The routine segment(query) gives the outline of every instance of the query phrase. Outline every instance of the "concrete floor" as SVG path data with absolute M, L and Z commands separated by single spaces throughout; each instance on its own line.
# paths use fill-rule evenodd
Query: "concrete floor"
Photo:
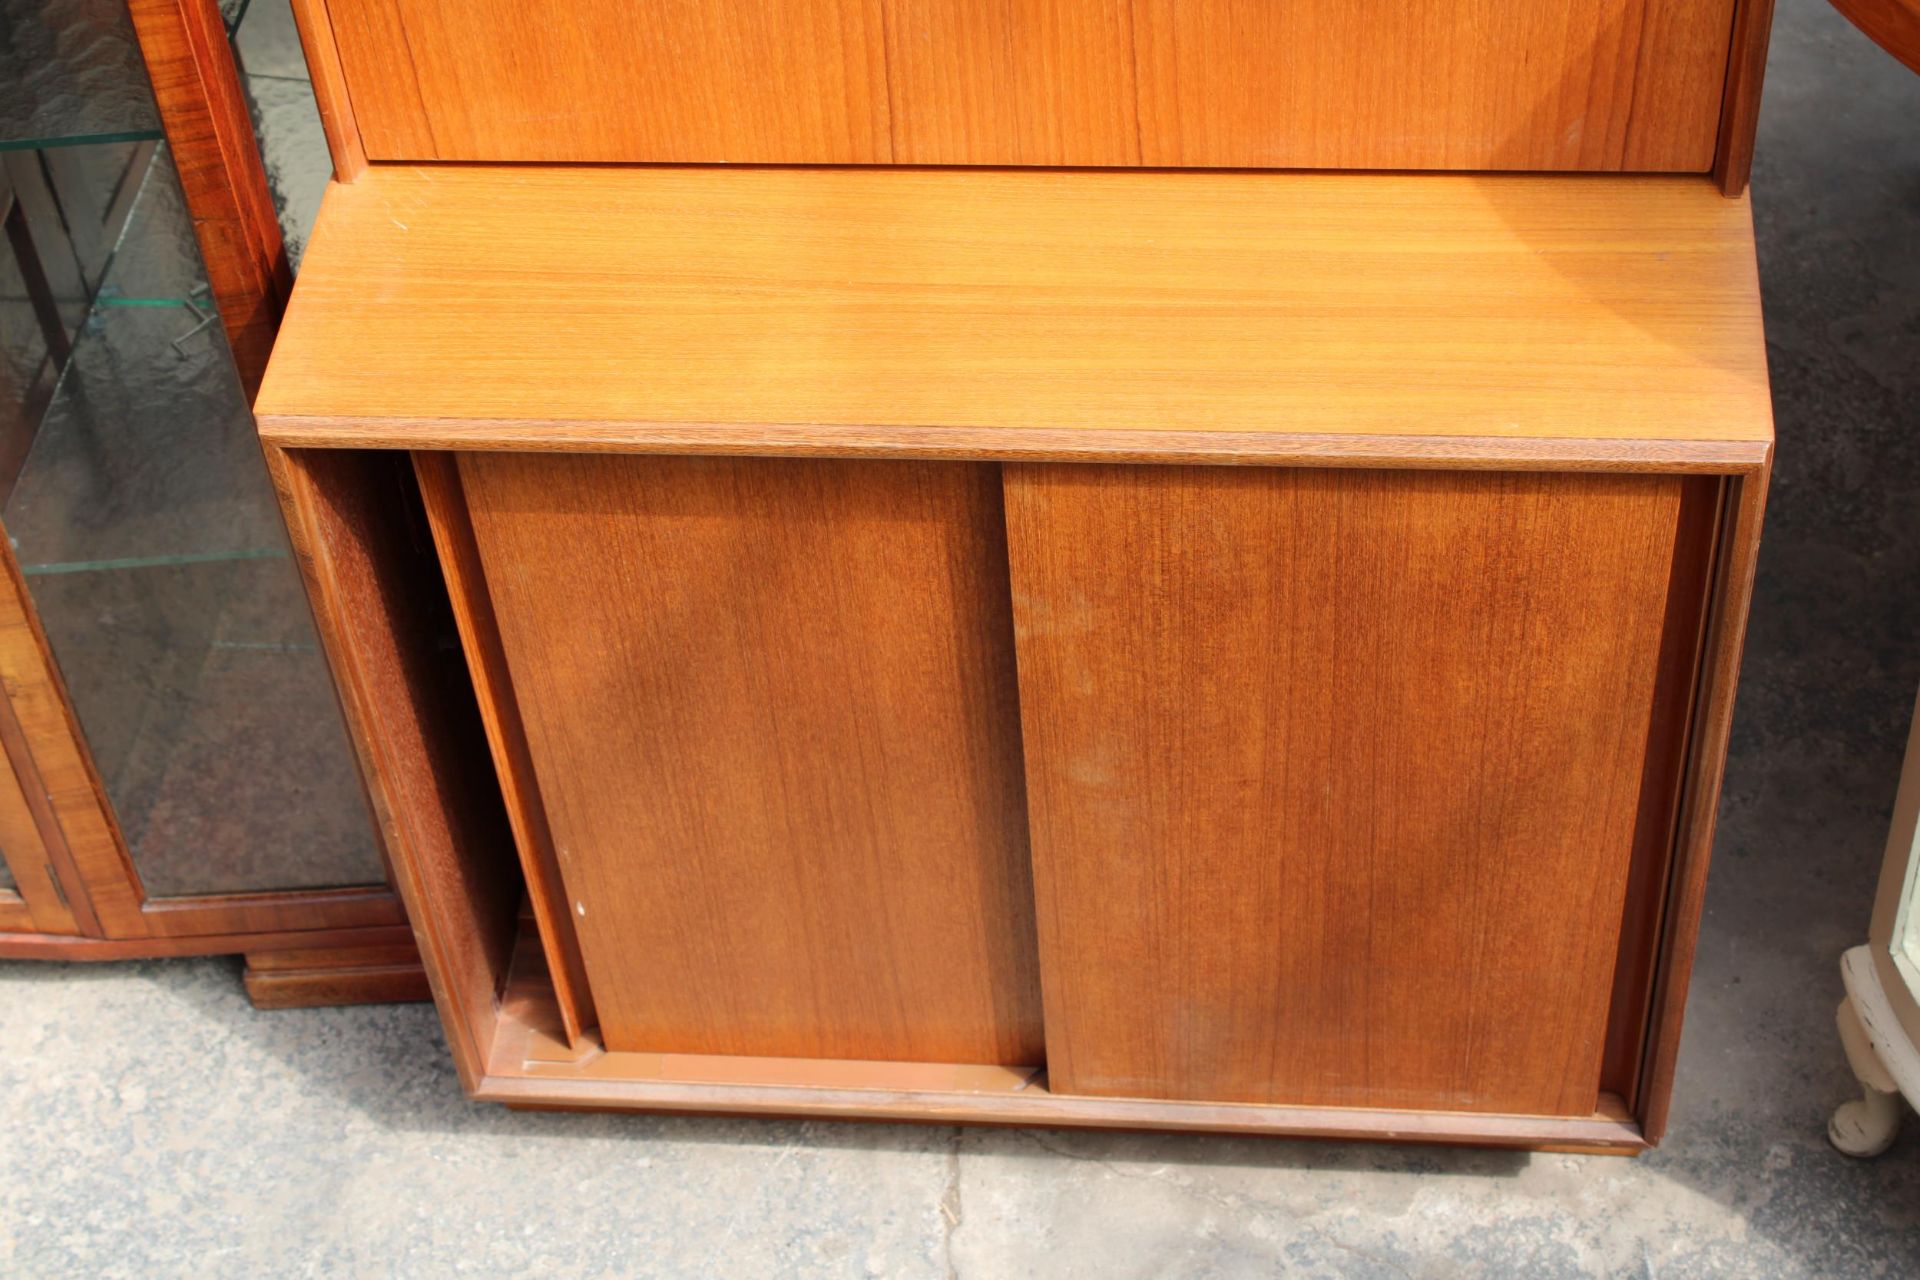
M 462 1101 L 430 1008 L 399 1007 L 264 1014 L 250 1010 L 226 959 L 87 967 L 0 964 L 0 1274 L 11 1275 L 832 1275 L 943 1276 L 1384 1275 L 1900 1276 L 1920 1270 L 1920 1123 L 1880 1162 L 1846 1162 L 1824 1143 L 1825 1115 L 1852 1087 L 1831 1029 L 1839 952 L 1862 938 L 1920 656 L 1920 85 L 1818 0 L 1781 0 L 1754 186 L 1782 444 L 1672 1130 L 1663 1148 L 1639 1161 L 1278 1141 L 512 1113 Z

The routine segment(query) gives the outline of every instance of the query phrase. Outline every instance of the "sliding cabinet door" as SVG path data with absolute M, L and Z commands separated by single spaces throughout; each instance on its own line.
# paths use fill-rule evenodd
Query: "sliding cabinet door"
M 1694 647 L 1665 643 L 1671 629 L 1697 629 L 1698 598 L 1671 588 L 1697 579 L 1718 482 L 1677 477 L 1008 465 L 1006 496 L 1051 1088 L 1062 1093 L 1590 1116 L 1596 1108 L 1630 868 L 1636 856 L 1658 856 L 1670 828 L 1674 781 L 1654 740 L 1679 733 Z
M 460 454 L 459 477 L 538 792 L 517 801 L 542 806 L 553 849 L 604 1041 L 609 1049 L 1034 1065 L 1042 1052 L 999 474 L 991 464 L 552 455 Z

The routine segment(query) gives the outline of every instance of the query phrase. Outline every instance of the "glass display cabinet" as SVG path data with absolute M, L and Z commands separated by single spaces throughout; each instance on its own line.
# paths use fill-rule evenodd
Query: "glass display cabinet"
M 276 211 L 299 225 L 327 175 L 327 157 L 284 0 L 173 0 L 5 0 L 6 39 L 0 47 L 0 202 L 7 236 L 0 257 L 0 659 L 0 736 L 10 768 L 0 771 L 0 956 L 81 959 L 215 951 L 249 955 L 248 988 L 261 1004 L 426 996 L 410 934 L 388 882 L 379 839 L 253 427 L 249 405 L 291 278 Z M 250 120 L 278 131 L 274 191 Z M 233 57 L 249 47 L 248 23 L 265 69 L 247 75 Z M 285 155 L 306 145 L 318 159 L 314 184 Z

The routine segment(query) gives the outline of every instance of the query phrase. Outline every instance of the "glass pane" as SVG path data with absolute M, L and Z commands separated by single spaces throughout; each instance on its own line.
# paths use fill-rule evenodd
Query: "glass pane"
M 1920 889 L 1920 840 L 1909 850 L 1905 872 L 1905 884 L 1894 926 L 1892 945 L 1897 957 L 1904 958 L 1905 964 L 1898 967 L 1904 976 L 1910 977 L 1920 973 L 1920 911 L 1916 911 L 1916 898 L 1920 896 L 1915 890 Z M 1920 990 L 1912 990 L 1909 995 L 1914 1002 L 1920 1003 Z
M 0 306 L 7 306 L 6 373 L 51 384 L 39 412 L 17 407 L 1 420 L 0 511 L 113 809 L 149 895 L 164 896 L 376 883 L 384 877 L 351 754 L 231 358 L 210 303 L 190 219 L 165 145 L 72 143 L 53 151 L 13 151 L 8 162 L 87 195 L 58 205 L 91 210 L 67 245 L 43 227 L 0 244 Z M 2 0 L 11 28 L 54 21 L 88 6 Z M 69 52 L 111 43 L 83 23 L 58 38 L 30 32 L 17 45 Z M 36 308 L 25 283 L 50 260 L 64 274 L 59 306 Z M 152 109 L 138 55 L 119 83 Z M 248 8 L 227 4 L 228 22 L 247 22 Z M 88 236 L 104 242 L 90 259 Z
M 124 0 L 0 0 L 0 86 L 0 149 L 45 147 L 88 141 L 159 139 L 160 127 Z
M 33 229 L 14 188 L 12 157 L 0 156 L 0 211 L 5 217 L 5 237 L 0 242 L 0 483 L 11 478 L 21 460 L 13 443 L 27 438 L 50 397 L 67 346 L 84 316 L 88 300 L 57 218 L 49 225 L 45 253 L 22 252 L 15 247 L 31 238 Z
M 126 221 L 132 200 L 151 158 L 153 142 L 0 151 L 0 217 L 4 217 L 5 249 L 0 251 L 0 434 L 0 444 L 26 441 L 44 409 Z M 15 476 L 20 460 L 19 448 L 0 448 L 0 489 Z

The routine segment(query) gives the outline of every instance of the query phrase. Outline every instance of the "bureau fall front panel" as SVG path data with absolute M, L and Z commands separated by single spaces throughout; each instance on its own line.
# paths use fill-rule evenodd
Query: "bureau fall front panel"
M 1652 745 L 1678 729 L 1692 649 L 1678 644 L 1671 585 L 1711 552 L 1695 513 L 1719 482 L 1678 477 L 464 453 L 459 476 L 603 1041 L 611 1050 L 1043 1065 L 1053 1093 L 1564 1115 L 1595 1112 L 1631 862 L 1657 845 L 1677 752 Z

